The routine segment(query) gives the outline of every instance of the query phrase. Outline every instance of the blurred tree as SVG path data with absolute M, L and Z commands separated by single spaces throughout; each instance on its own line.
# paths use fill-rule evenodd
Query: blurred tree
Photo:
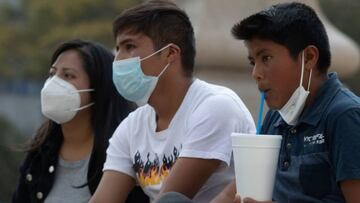
M 57 2 L 45 0 L 34 0 L 30 1 L 20 0 L 18 4 L 0 4 L 0 28 L 1 32 L 0 39 L 0 58 L 1 64 L 0 73 L 0 77 L 27 80 L 36 80 L 43 78 L 49 66 L 50 55 L 58 43 L 74 38 L 79 38 L 98 41 L 109 47 L 113 47 L 112 25 L 112 21 L 123 9 L 140 2 L 140 0 L 119 0 L 115 1 L 111 0 L 64 0 Z
M 64 0 L 60 1 L 38 0 L 10 0 L 0 2 L 0 81 L 7 80 L 27 81 L 44 79 L 49 67 L 50 58 L 57 44 L 63 41 L 75 38 L 98 41 L 110 48 L 113 48 L 112 23 L 113 19 L 125 8 L 129 7 L 133 4 L 139 3 L 142 0 Z M 25 143 L 24 139 L 30 135 L 19 136 L 19 133 L 4 119 L 0 117 L 0 202 L 10 202 L 11 195 L 14 190 L 17 181 L 19 164 L 25 153 L 18 153 L 12 150 L 9 146 L 17 143 Z
M 0 180 L 0 202 L 10 202 L 10 198 L 15 189 L 18 175 L 17 170 L 18 169 L 20 160 L 22 159 L 24 154 L 19 152 L 14 151 L 11 146 L 15 146 L 24 141 L 24 139 L 21 139 L 18 132 L 11 126 L 9 122 L 4 119 L 5 118 L 0 117 L 0 138 L 1 142 L 0 147 L 0 175 L 1 173 Z

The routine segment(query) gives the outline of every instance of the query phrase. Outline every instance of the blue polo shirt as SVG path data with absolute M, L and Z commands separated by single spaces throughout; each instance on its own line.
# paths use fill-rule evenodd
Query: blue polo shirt
M 342 86 L 341 82 L 337 78 L 336 72 L 328 75 L 328 79 L 319 89 L 312 105 L 305 109 L 299 119 L 299 122 L 294 126 L 287 125 L 283 120 L 277 111 L 272 110 L 267 113 L 262 129 L 262 134 L 278 134 L 283 136 L 279 159 L 278 167 L 273 196 L 274 200 L 280 203 L 298 203 L 345 202 L 344 197 L 339 186 L 340 182 L 345 180 L 360 179 L 360 99 L 350 91 Z

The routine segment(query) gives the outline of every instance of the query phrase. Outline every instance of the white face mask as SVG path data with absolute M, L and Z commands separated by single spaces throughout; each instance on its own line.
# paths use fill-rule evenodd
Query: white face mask
M 75 116 L 78 111 L 91 106 L 95 103 L 88 104 L 80 108 L 81 100 L 79 92 L 87 92 L 94 91 L 94 89 L 88 89 L 78 90 L 70 83 L 56 76 L 51 77 L 53 78 L 47 80 L 44 85 L 41 91 L 41 108 L 43 115 L 57 123 L 60 124 L 70 121 Z
M 294 125 L 298 122 L 298 118 L 302 112 L 303 109 L 307 98 L 309 94 L 310 85 L 312 73 L 312 69 L 310 70 L 310 74 L 309 78 L 307 92 L 302 85 L 303 81 L 304 67 L 304 50 L 302 53 L 302 60 L 301 75 L 299 87 L 296 89 L 286 104 L 279 110 L 278 111 L 285 122 L 289 125 Z

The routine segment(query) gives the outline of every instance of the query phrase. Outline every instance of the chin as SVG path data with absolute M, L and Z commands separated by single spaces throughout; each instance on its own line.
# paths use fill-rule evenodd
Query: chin
M 271 110 L 276 110 L 280 109 L 278 106 L 278 105 L 271 103 L 271 100 L 270 102 L 266 101 L 267 107 Z

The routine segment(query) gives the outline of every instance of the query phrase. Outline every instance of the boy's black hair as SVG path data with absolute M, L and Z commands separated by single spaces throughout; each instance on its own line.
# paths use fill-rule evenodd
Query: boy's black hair
M 113 21 L 113 33 L 115 38 L 121 33 L 125 31 L 130 31 L 134 33 L 141 33 L 151 38 L 155 49 L 157 50 L 172 42 L 181 48 L 181 62 L 186 76 L 192 76 L 196 51 L 195 50 L 195 41 L 193 28 L 187 14 L 173 3 L 165 0 L 151 0 L 153 1 L 146 2 L 124 11 Z
M 240 22 L 234 25 L 231 31 L 235 38 L 245 40 L 249 40 L 256 38 L 267 40 L 270 40 L 286 47 L 289 51 L 292 58 L 296 59 L 299 53 L 305 48 L 310 45 L 316 46 L 319 51 L 319 58 L 317 64 L 318 70 L 322 73 L 326 73 L 331 63 L 331 55 L 328 37 L 324 26 L 313 9 L 306 5 L 301 3 L 294 2 L 292 3 L 283 3 L 274 5 L 265 10 L 261 11 L 246 18 Z

